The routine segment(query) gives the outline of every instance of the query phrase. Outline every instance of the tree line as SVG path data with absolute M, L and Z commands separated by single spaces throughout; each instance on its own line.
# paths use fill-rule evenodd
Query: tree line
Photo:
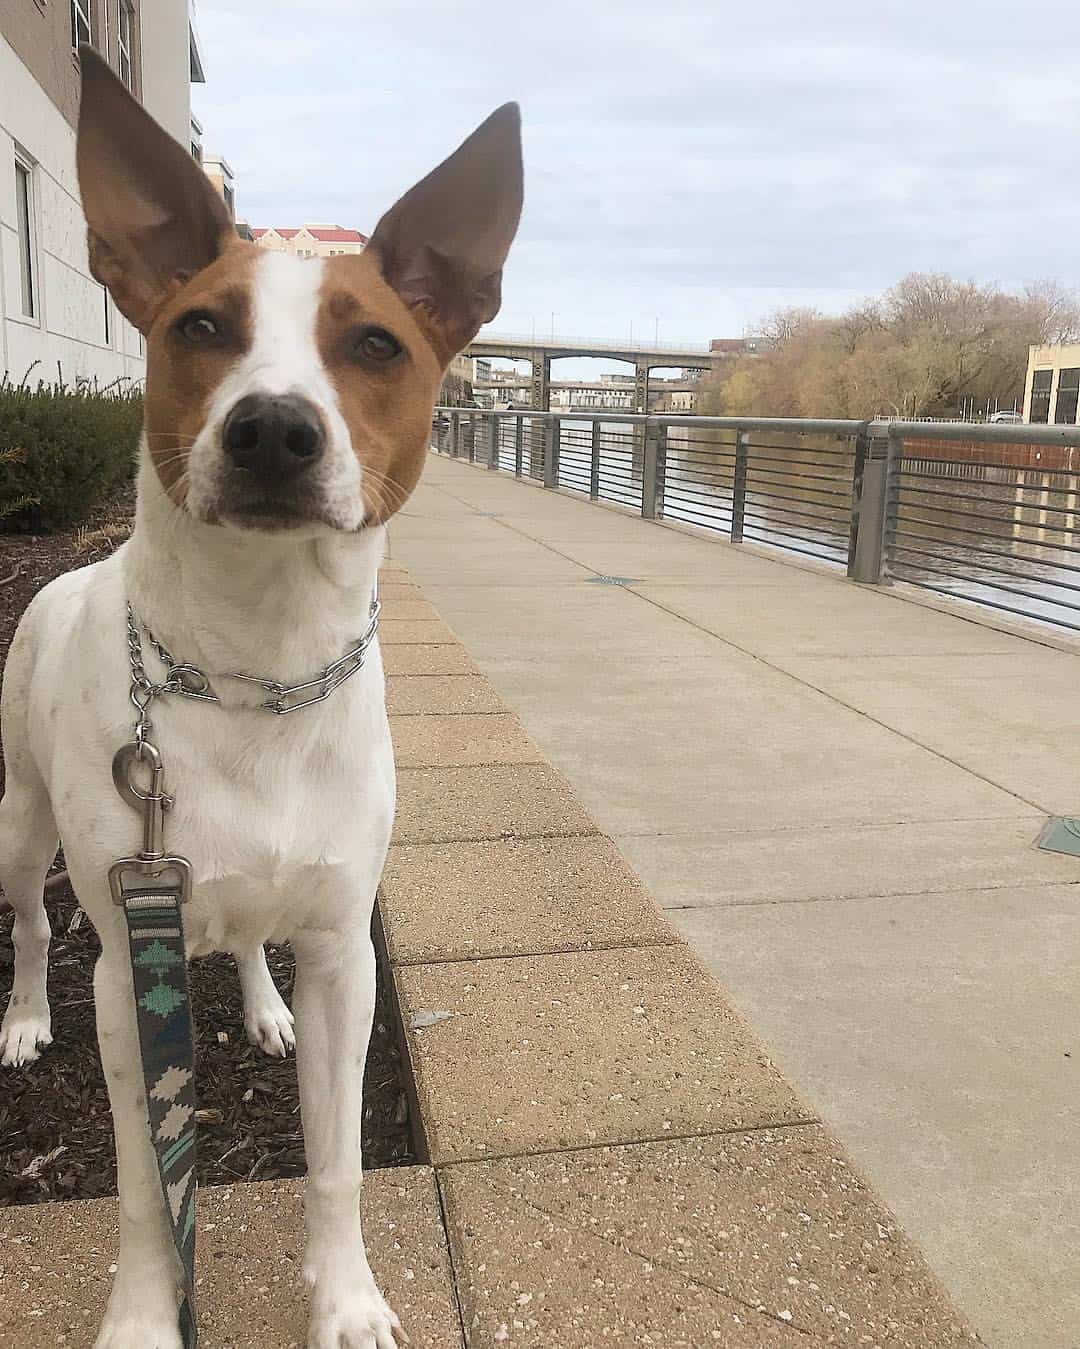
M 753 335 L 756 349 L 726 362 L 704 381 L 700 409 L 704 414 L 864 418 L 875 416 L 952 418 L 1023 406 L 1029 346 L 1080 340 L 1080 298 L 1056 282 L 1038 282 L 1014 293 L 996 286 L 957 281 L 943 274 L 910 274 L 877 299 L 854 306 L 840 316 L 828 316 L 807 307 L 776 310 Z

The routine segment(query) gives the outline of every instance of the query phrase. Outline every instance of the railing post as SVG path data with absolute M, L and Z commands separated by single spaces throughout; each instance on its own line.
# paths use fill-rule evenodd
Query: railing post
M 598 416 L 592 423 L 589 496 L 591 500 L 598 500 L 600 495 L 600 466 L 602 435 L 602 422 Z
M 656 445 L 656 479 L 655 502 L 655 518 L 661 521 L 664 517 L 666 482 L 666 465 L 668 442 L 668 430 L 666 424 L 661 422 L 658 429 Z
M 666 429 L 662 422 L 654 423 L 650 421 L 645 423 L 642 503 L 642 517 L 646 519 L 658 519 L 663 517 L 664 478 L 666 454 Z
M 460 413 L 455 409 L 450 413 L 451 421 L 451 438 L 450 449 L 451 457 L 456 458 L 460 458 L 461 438 Z
M 876 422 L 869 425 L 861 476 L 856 481 L 853 488 L 853 508 L 855 537 L 854 560 L 848 571 L 852 579 L 860 583 L 879 584 L 885 577 L 885 555 L 889 513 L 890 463 L 895 458 L 894 440 L 890 437 L 888 423 Z
M 476 455 L 476 423 L 475 414 L 470 411 L 468 421 L 468 457 L 470 463 L 475 463 Z
M 497 414 L 493 411 L 491 415 L 488 466 L 489 470 L 497 470 L 499 466 L 499 456 L 500 422 Z
M 548 488 L 557 488 L 559 481 L 559 458 L 561 427 L 560 418 L 553 416 L 546 423 L 544 477 L 544 486 Z
M 732 542 L 743 542 L 744 533 L 750 436 L 750 432 L 738 429 L 735 438 L 735 456 L 733 482 L 731 526 L 730 538 Z
M 854 456 L 847 564 L 847 576 L 854 579 L 858 534 L 858 503 L 861 495 L 867 452 L 870 438 L 868 428 L 864 427 L 855 437 Z
M 515 420 L 515 444 L 514 449 L 515 477 L 520 479 L 523 471 L 524 427 L 524 419 L 522 415 L 518 414 Z

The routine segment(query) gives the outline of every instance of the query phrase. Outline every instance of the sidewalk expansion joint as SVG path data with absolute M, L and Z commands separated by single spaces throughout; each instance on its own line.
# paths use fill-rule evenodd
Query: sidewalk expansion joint
M 391 962 L 395 969 L 408 969 L 422 967 L 466 964 L 483 962 L 531 959 L 570 955 L 588 955 L 604 952 L 663 949 L 686 946 L 686 942 L 676 934 L 671 940 L 612 942 L 600 942 L 584 946 L 566 946 L 521 950 L 499 953 L 482 953 L 462 955 L 440 955 L 425 957 L 393 958 Z M 380 895 L 381 903 L 387 903 L 386 897 Z
M 809 1114 L 803 1117 L 775 1122 L 667 1132 L 656 1135 L 645 1135 L 525 1149 L 509 1152 L 495 1152 L 456 1157 L 451 1160 L 430 1162 L 437 1172 L 457 1167 L 549 1156 L 569 1155 L 618 1148 L 631 1148 L 648 1145 L 732 1135 L 744 1135 L 826 1127 L 821 1117 Z

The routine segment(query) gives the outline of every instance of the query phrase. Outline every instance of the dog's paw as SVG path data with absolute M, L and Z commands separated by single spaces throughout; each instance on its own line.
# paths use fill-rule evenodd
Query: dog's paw
M 154 1251 L 152 1243 L 143 1243 L 136 1258 L 121 1257 L 94 1349 L 183 1349 L 179 1318 L 179 1290 L 172 1269 L 179 1273 L 179 1263 L 171 1250 Z
M 175 1312 L 170 1315 L 142 1313 L 132 1309 L 126 1312 L 114 1314 L 108 1312 L 94 1345 L 94 1349 L 183 1349 L 178 1317 Z
M 259 1000 L 253 1007 L 245 1006 L 244 1021 L 246 1033 L 251 1043 L 269 1055 L 283 1059 L 295 1047 L 294 1016 L 276 990 L 274 996 Z
M 395 1349 L 409 1343 L 398 1319 L 373 1284 L 364 1286 L 350 1289 L 341 1288 L 328 1295 L 322 1295 L 317 1289 L 311 1315 L 307 1349 Z
M 52 1043 L 50 1014 L 47 1005 L 43 1010 L 22 1005 L 9 1007 L 0 1027 L 0 1064 L 6 1067 L 20 1067 L 35 1061 L 39 1056 L 40 1050 Z

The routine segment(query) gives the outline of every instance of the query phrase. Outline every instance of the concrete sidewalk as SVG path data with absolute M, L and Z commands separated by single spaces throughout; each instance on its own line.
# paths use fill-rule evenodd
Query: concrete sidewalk
M 424 484 L 393 526 L 393 547 L 480 666 L 765 1038 L 782 1066 L 844 1142 L 991 1346 L 1060 1349 L 1076 1345 L 1080 1311 L 1080 1175 L 1074 1137 L 1080 1051 L 1080 863 L 1031 848 L 1049 813 L 1080 813 L 1080 656 L 762 555 L 670 530 L 464 465 L 432 458 Z M 412 641 L 439 641 L 446 627 L 417 612 Z

